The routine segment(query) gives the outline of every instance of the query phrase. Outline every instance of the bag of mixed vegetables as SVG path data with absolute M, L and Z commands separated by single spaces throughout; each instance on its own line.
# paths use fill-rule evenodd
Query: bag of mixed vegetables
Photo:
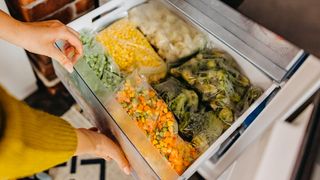
M 178 134 L 178 127 L 174 116 L 168 108 L 166 103 L 160 98 L 159 98 L 154 90 L 144 81 L 142 77 L 135 73 L 126 78 L 121 89 L 116 94 L 116 99 L 126 111 L 131 118 L 135 121 L 138 126 L 144 133 L 153 145 L 168 161 L 170 165 L 178 174 L 182 174 L 185 169 L 195 160 L 198 155 L 197 150 L 189 143 L 180 138 Z

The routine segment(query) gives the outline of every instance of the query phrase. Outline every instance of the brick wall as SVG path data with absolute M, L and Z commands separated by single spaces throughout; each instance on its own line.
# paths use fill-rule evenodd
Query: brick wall
M 80 16 L 86 12 L 94 8 L 95 4 L 95 0 L 5 0 L 10 10 L 11 15 L 20 20 L 29 22 L 36 21 L 51 19 L 58 19 L 65 23 L 67 23 L 76 18 Z
M 22 21 L 29 22 L 47 20 L 57 19 L 66 24 L 78 17 L 90 11 L 95 8 L 97 4 L 97 0 L 5 0 L 8 7 L 12 16 L 17 19 Z M 51 59 L 48 57 L 27 52 L 31 62 L 34 66 L 48 81 L 52 80 L 56 78 Z M 51 86 L 48 90 L 52 88 Z

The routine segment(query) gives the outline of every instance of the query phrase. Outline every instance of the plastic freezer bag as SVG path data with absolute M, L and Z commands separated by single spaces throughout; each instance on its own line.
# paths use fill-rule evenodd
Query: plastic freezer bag
M 240 115 L 244 108 L 248 108 L 248 102 L 242 102 L 250 100 L 251 104 L 262 94 L 262 90 L 256 87 L 252 90 L 249 79 L 240 73 L 236 64 L 232 57 L 224 52 L 214 49 L 210 49 L 200 52 L 198 55 L 180 66 L 170 70 L 171 74 L 176 77 L 180 77 L 197 90 L 201 95 L 202 101 L 209 103 L 210 107 L 216 112 L 219 118 L 227 124 L 231 125 L 236 117 Z M 245 97 L 249 95 L 252 97 Z
M 157 91 L 161 97 L 165 100 L 168 105 L 170 109 L 175 115 L 178 119 L 179 133 L 182 137 L 188 141 L 201 152 L 205 150 L 221 135 L 225 128 L 226 124 L 223 123 L 210 108 L 206 108 L 203 103 L 199 99 L 197 93 L 193 90 L 185 86 L 178 80 L 172 77 L 171 76 L 168 80 L 159 84 L 154 86 Z
M 162 59 L 158 55 L 151 46 L 147 40 L 140 31 L 136 29 L 136 27 L 125 18 L 112 24 L 108 27 L 100 32 L 97 36 L 97 40 L 104 45 L 106 50 L 111 56 L 118 65 L 121 71 L 126 72 L 124 73 L 129 74 L 136 69 L 142 74 L 148 77 L 151 82 L 157 81 L 165 76 L 167 71 L 166 65 Z
M 103 48 L 101 44 L 97 42 L 95 38 L 95 34 L 91 32 L 88 30 L 84 30 L 80 32 L 80 38 L 83 44 L 84 53 L 81 59 L 85 61 L 89 66 L 91 70 L 95 73 L 98 78 L 107 89 L 112 92 L 113 91 L 119 86 L 122 80 L 119 69 L 115 63 L 106 55 Z
M 195 53 L 204 47 L 206 43 L 206 39 L 205 36 L 193 27 L 189 25 L 179 17 L 175 15 L 165 7 L 158 2 L 154 1 L 151 1 L 147 3 L 139 6 L 129 11 L 129 20 L 135 24 L 142 32 L 146 36 L 149 41 L 157 50 L 158 54 L 170 64 L 175 64 L 179 60 L 183 58 L 191 55 Z
M 189 143 L 180 138 L 178 134 L 178 127 L 174 115 L 172 114 L 163 100 L 157 96 L 156 92 L 146 83 L 143 78 L 136 73 L 132 75 L 128 76 L 123 85 L 116 94 L 116 99 L 144 133 L 148 139 L 159 152 L 165 157 L 172 168 L 175 169 L 178 174 L 182 174 L 185 169 L 191 164 L 198 155 L 197 150 Z

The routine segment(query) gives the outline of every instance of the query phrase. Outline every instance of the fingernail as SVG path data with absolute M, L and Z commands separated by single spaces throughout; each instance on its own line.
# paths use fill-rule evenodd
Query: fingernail
M 72 73 L 73 71 L 73 65 L 71 63 L 67 63 L 65 66 L 65 67 L 69 73 Z
M 91 127 L 90 129 L 89 127 L 89 130 L 97 132 L 98 130 L 99 129 L 95 127 Z
M 124 174 L 130 175 L 131 171 L 129 167 L 126 167 L 122 170 L 126 173 Z

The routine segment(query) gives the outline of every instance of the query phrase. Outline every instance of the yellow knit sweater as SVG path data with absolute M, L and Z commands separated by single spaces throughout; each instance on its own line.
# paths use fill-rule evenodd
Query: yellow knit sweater
M 39 172 L 66 161 L 74 154 L 77 144 L 76 134 L 74 130 L 67 122 L 60 118 L 32 109 L 25 104 L 15 99 L 9 95 L 0 87 L 0 180 L 5 179 L 9 179 L 21 177 L 33 174 Z

